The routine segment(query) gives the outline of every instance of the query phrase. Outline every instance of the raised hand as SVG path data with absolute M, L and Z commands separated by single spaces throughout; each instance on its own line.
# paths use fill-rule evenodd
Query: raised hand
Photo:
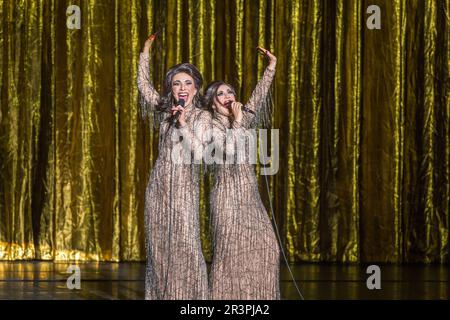
M 158 32 L 155 33 L 149 36 L 145 42 L 144 47 L 144 52 L 148 53 L 152 45 L 152 44 L 156 38 L 156 37 L 158 33 Z
M 276 65 L 277 59 L 270 51 L 260 46 L 257 47 L 257 48 L 260 53 L 268 58 L 269 62 L 269 64 L 268 66 L 273 69 L 274 69 Z

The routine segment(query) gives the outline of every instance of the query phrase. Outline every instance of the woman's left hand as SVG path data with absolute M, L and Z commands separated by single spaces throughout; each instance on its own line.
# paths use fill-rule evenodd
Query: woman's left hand
M 260 46 L 258 46 L 257 49 L 264 55 L 269 59 L 269 67 L 273 69 L 274 69 L 276 65 L 277 59 L 270 51 Z

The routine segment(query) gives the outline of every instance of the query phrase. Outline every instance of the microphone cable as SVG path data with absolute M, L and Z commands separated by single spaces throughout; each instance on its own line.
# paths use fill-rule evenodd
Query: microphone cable
M 271 195 L 270 192 L 266 169 L 265 164 L 263 167 L 264 173 L 266 190 L 268 195 L 269 201 L 270 211 L 272 216 L 274 228 L 276 232 L 277 237 L 279 246 L 288 270 L 295 287 L 301 299 L 301 300 L 305 300 L 303 295 L 302 294 L 300 289 L 297 284 L 294 276 L 291 269 L 282 245 L 282 243 L 275 216 L 273 208 Z M 259 148 L 263 148 L 263 144 L 261 143 Z M 262 152 L 264 152 L 263 149 Z

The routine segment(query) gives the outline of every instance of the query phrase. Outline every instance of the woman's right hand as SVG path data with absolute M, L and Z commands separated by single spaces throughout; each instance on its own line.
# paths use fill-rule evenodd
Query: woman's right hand
M 145 42 L 144 47 L 144 53 L 149 53 L 151 47 L 156 37 L 157 33 L 153 33 L 155 34 L 150 35 Z
M 243 117 L 242 106 L 243 106 L 242 103 L 238 102 L 232 102 L 231 105 L 231 111 L 233 115 L 235 121 L 240 122 L 241 122 Z
M 186 124 L 186 117 L 185 112 L 186 114 L 186 110 L 184 107 L 178 106 L 172 106 L 171 110 L 172 116 L 176 116 L 174 115 L 178 112 L 180 112 L 180 114 L 177 121 L 179 127 L 184 127 Z

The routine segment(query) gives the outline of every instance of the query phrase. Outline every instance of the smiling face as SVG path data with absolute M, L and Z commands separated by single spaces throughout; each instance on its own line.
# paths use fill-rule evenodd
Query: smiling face
M 185 100 L 185 106 L 189 106 L 192 102 L 194 97 L 197 93 L 197 88 L 196 90 L 194 79 L 188 73 L 180 72 L 173 76 L 172 83 L 172 95 L 177 101 L 181 99 Z
M 231 106 L 230 108 L 232 102 L 236 102 L 236 97 L 234 89 L 229 86 L 225 84 L 223 84 L 218 87 L 216 94 L 214 98 L 214 106 L 216 111 L 221 114 L 226 116 L 230 116 L 232 115 L 231 108 Z

